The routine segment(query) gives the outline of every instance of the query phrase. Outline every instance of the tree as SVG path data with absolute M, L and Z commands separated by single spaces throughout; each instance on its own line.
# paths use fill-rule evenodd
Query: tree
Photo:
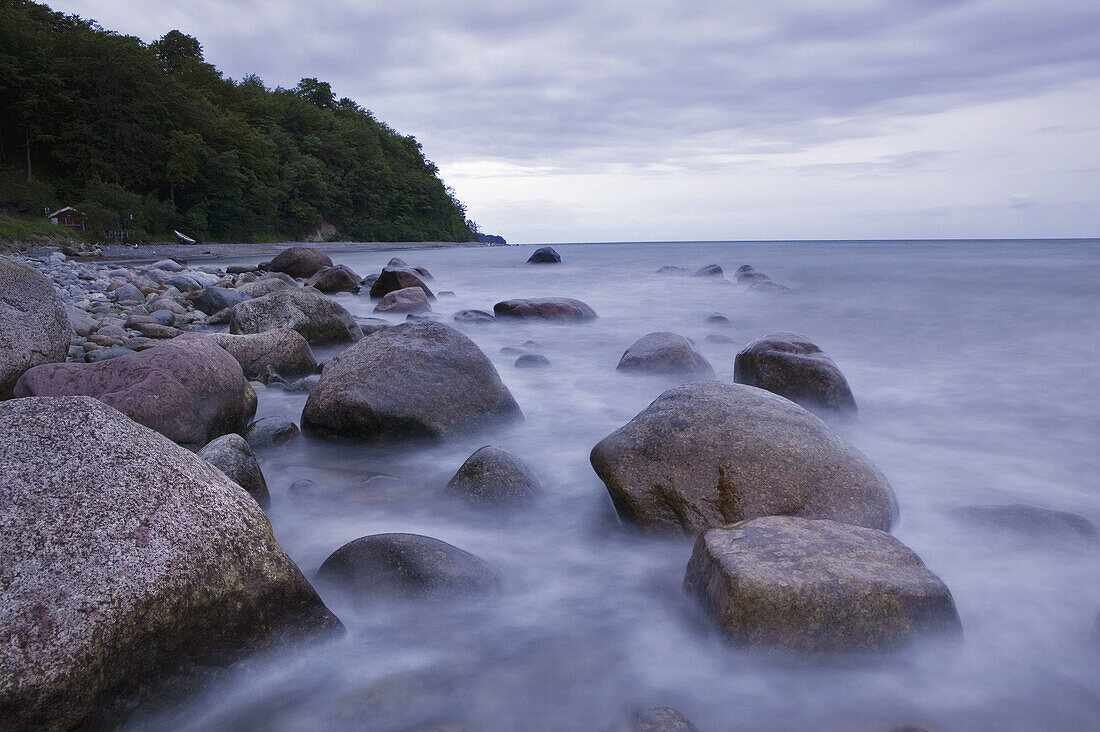
M 329 83 L 320 81 L 315 78 L 302 78 L 294 91 L 298 97 L 322 109 L 332 109 L 335 104 L 335 98 Z

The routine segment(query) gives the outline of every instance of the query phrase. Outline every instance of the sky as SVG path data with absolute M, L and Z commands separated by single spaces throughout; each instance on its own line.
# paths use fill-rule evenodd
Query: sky
M 152 42 L 174 28 L 200 39 L 206 60 L 234 80 L 256 73 L 269 86 L 293 87 L 305 76 L 328 81 L 338 97 L 350 97 L 402 133 L 414 135 L 483 232 L 503 234 L 511 243 L 587 241 L 1100 237 L 1100 2 L 1093 0 L 597 0 L 523 3 L 516 0 L 187 0 L 52 0 L 51 8 L 98 21 L 103 27 Z

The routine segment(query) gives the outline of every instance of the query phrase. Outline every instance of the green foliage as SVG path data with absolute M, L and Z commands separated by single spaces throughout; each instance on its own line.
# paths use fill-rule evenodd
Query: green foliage
M 328 82 L 304 77 L 295 89 L 268 89 L 256 75 L 234 83 L 205 61 L 199 40 L 174 30 L 147 47 L 138 39 L 103 30 L 90 22 L 26 0 L 0 0 L 0 183 L 0 208 L 22 215 L 38 215 L 43 206 L 77 205 L 97 229 L 112 229 L 133 214 L 136 232 L 152 237 L 176 228 L 207 240 L 249 240 L 303 237 L 324 223 L 335 226 L 341 238 L 364 240 L 426 240 L 465 241 L 473 238 L 462 205 L 446 187 L 414 138 L 400 135 L 349 98 L 336 99 Z

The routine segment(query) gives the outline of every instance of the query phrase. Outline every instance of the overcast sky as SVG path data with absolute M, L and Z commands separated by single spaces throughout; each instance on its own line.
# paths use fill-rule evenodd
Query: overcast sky
M 304 76 L 329 81 L 337 95 L 350 97 L 401 132 L 415 135 L 484 231 L 502 234 L 512 242 L 663 240 L 1100 236 L 1100 3 L 1095 0 L 679 0 L 563 0 L 523 3 L 512 0 L 187 0 L 53 0 L 50 7 L 97 20 L 103 27 L 151 41 L 176 28 L 201 40 L 206 59 L 235 80 L 254 72 L 269 86 L 293 87 Z

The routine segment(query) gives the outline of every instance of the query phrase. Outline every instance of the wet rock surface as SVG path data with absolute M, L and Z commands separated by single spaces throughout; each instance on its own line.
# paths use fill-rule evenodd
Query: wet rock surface
M 885 477 L 868 459 L 831 431 L 820 419 L 786 399 L 753 387 L 711 381 L 687 384 L 666 391 L 630 422 L 600 442 L 591 452 L 592 465 L 607 487 L 620 516 L 647 529 L 697 531 L 766 515 L 786 515 L 834 520 L 884 530 L 889 529 L 897 510 L 894 494 Z
M 411 313 L 423 313 L 431 310 L 427 297 L 422 289 L 415 287 L 409 287 L 403 289 L 392 291 L 383 296 L 373 311 L 376 312 Z
M 755 340 L 738 353 L 735 360 L 734 378 L 736 382 L 758 387 L 787 398 L 812 411 L 850 417 L 856 414 L 857 406 L 847 381 L 835 363 L 815 344 L 805 337 L 790 333 L 774 333 Z
M 577 321 L 593 319 L 598 317 L 594 310 L 584 302 L 571 298 L 534 298 L 530 299 L 515 299 L 498 302 L 494 306 L 494 313 L 497 318 L 527 318 L 563 321 Z
M 398 267 L 386 266 L 381 272 L 378 277 L 371 286 L 370 297 L 376 299 L 380 299 L 391 292 L 411 287 L 421 288 L 428 299 L 435 299 L 432 291 L 424 282 L 419 272 L 409 267 Z
M 526 263 L 529 264 L 552 264 L 561 263 L 561 258 L 558 252 L 551 247 L 541 247 L 531 254 Z
M 253 451 L 263 450 L 288 444 L 300 437 L 300 431 L 296 424 L 286 418 L 274 416 L 262 418 L 248 425 L 241 433 Z
M 17 381 L 24 372 L 37 365 L 65 361 L 73 332 L 65 307 L 48 278 L 30 266 L 0 256 L 0 399 L 10 398 Z
M 481 448 L 467 459 L 448 483 L 447 489 L 473 502 L 502 505 L 521 503 L 533 499 L 541 490 L 540 483 L 529 467 L 510 453 L 499 447 L 490 445 Z
M 645 335 L 629 347 L 618 363 L 616 370 L 629 373 L 646 373 L 678 376 L 698 380 L 715 378 L 715 373 L 712 366 L 687 338 L 675 333 L 667 332 L 656 332 Z
M 349 292 L 355 293 L 359 291 L 361 277 L 345 265 L 336 265 L 319 270 L 308 280 L 307 285 L 326 293 Z
M 0 657 L 0 704 L 7 726 L 58 728 L 111 726 L 122 718 L 134 697 L 154 693 L 161 682 L 204 664 L 226 663 L 301 634 L 339 628 L 339 623 L 276 542 L 262 509 L 238 486 L 196 456 L 96 400 L 84 397 L 18 399 L 0 404 L 0 471 L 4 476 L 4 490 L 0 492 L 0 552 L 4 557 Z
M 751 645 L 774 646 L 800 652 L 842 652 L 896 647 L 926 633 L 960 634 L 961 624 L 949 589 L 912 551 L 886 532 L 829 521 L 773 515 L 707 531 L 697 538 L 684 583 L 686 591 L 696 597 L 728 638 Z
M 362 337 L 362 332 L 351 314 L 340 305 L 311 287 L 292 290 L 278 290 L 267 295 L 240 303 L 231 310 L 230 331 L 234 335 L 260 333 L 280 328 L 289 328 L 298 332 L 312 345 L 356 341 Z
M 270 497 L 265 479 L 254 453 L 249 444 L 240 435 L 231 433 L 215 439 L 198 451 L 196 455 L 220 470 L 231 480 L 250 494 L 262 508 L 270 505 Z
M 274 257 L 267 265 L 267 270 L 273 272 L 281 272 L 296 278 L 309 278 L 325 267 L 332 267 L 333 263 L 327 254 L 305 247 L 291 247 L 284 250 Z
M 314 373 L 317 363 L 307 340 L 297 331 L 285 328 L 277 328 L 256 334 L 236 335 L 225 333 L 215 333 L 210 336 L 214 341 L 236 359 L 248 380 L 267 383 L 274 378 L 283 381 L 290 381 Z

